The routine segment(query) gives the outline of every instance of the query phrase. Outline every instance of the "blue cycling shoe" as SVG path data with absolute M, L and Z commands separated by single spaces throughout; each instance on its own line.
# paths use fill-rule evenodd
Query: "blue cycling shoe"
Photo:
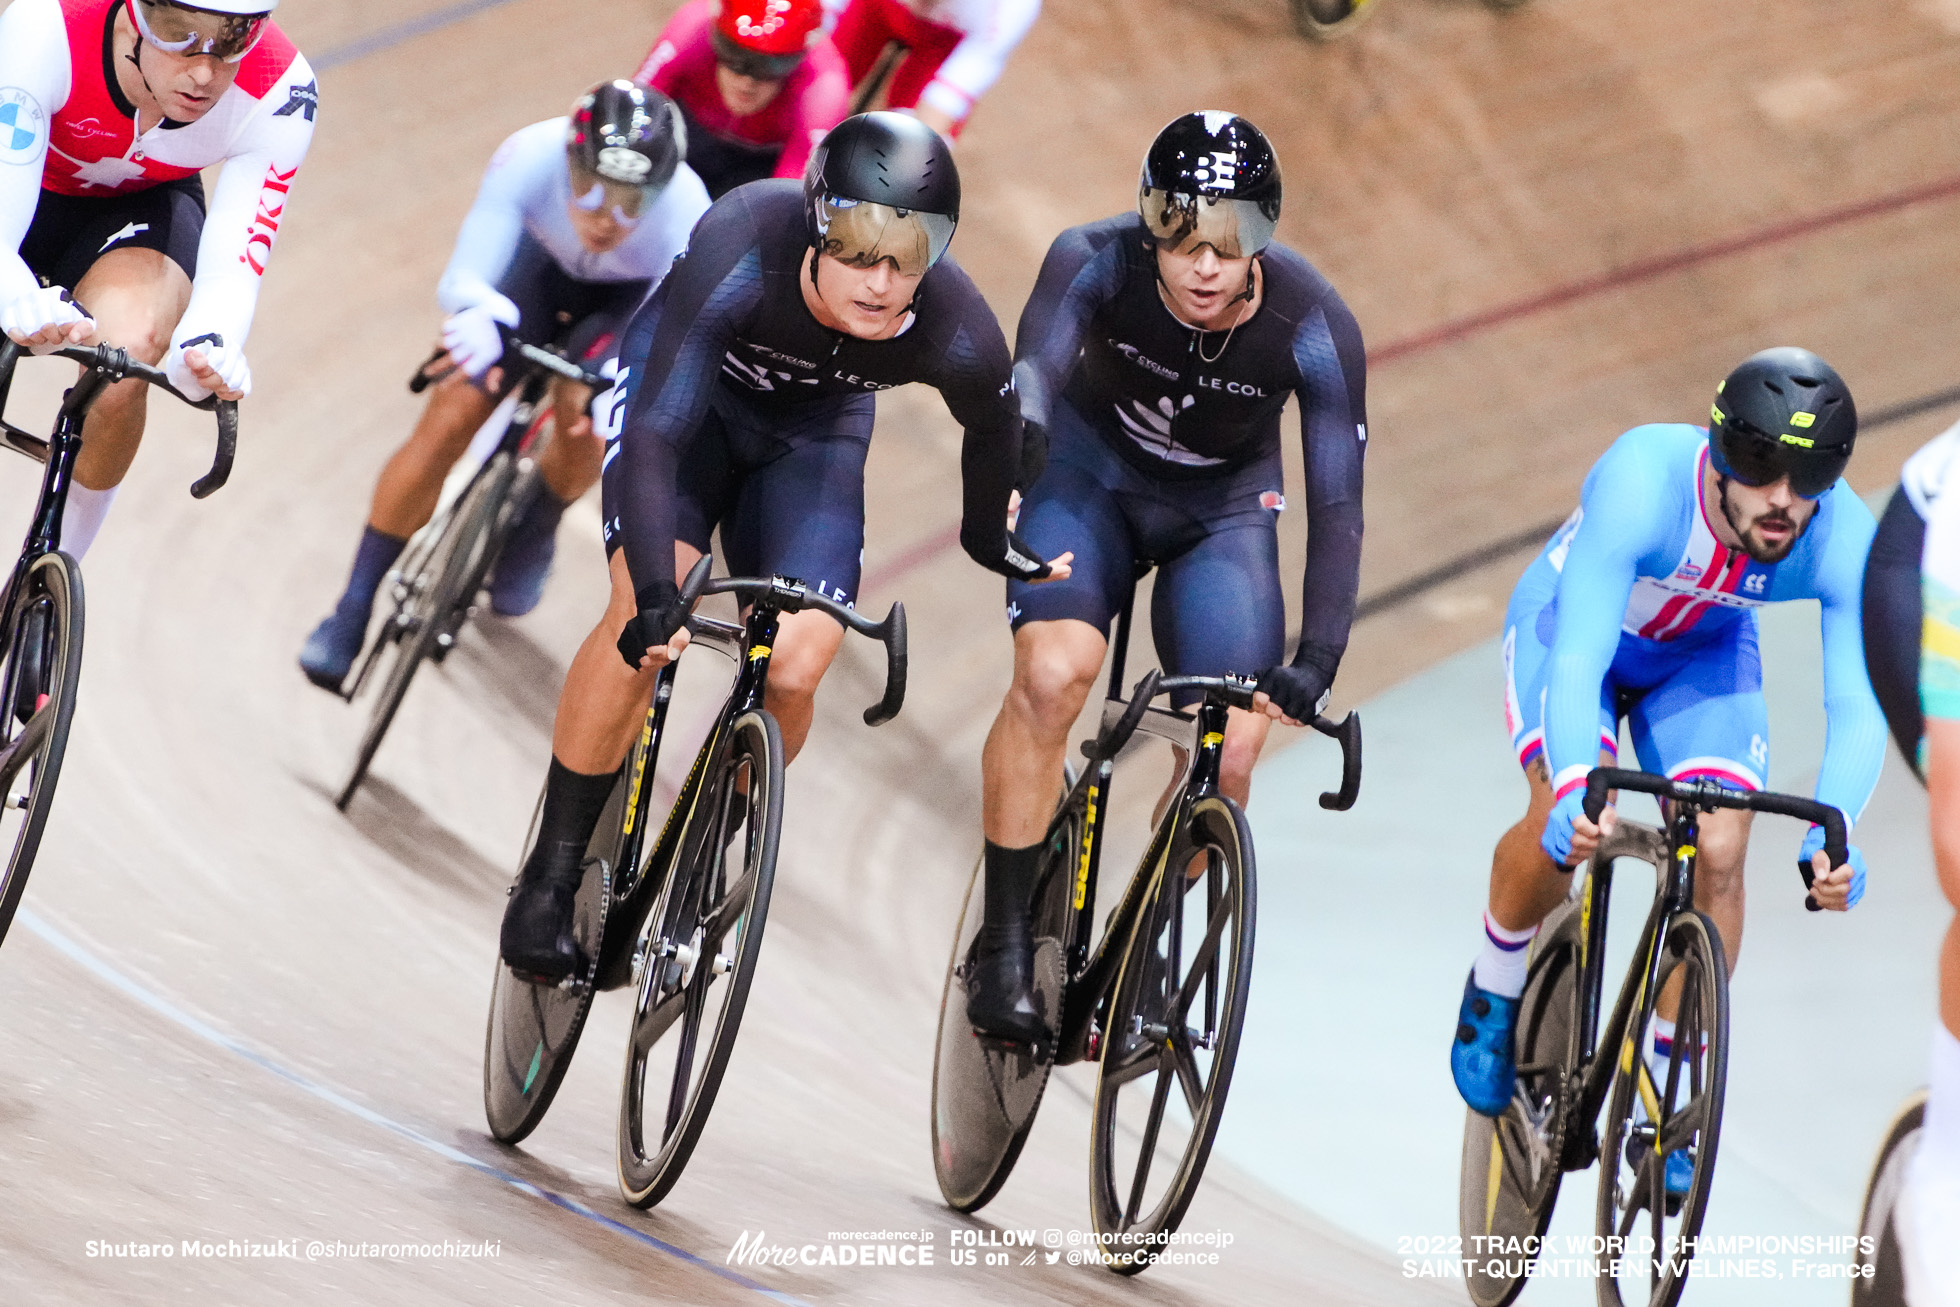
M 546 489 L 541 489 L 535 500 L 513 526 L 496 563 L 489 584 L 491 607 L 497 614 L 508 617 L 524 616 L 538 606 L 553 562 L 556 533 L 565 505 Z
M 1489 1117 L 1501 1116 L 1512 1100 L 1516 1077 L 1513 1037 L 1519 1000 L 1497 995 L 1476 986 L 1473 971 L 1466 984 L 1450 1060 L 1455 1084 L 1469 1108 Z
M 368 621 L 368 612 L 348 612 L 338 608 L 315 628 L 303 647 L 298 660 L 308 680 L 317 686 L 338 693 L 363 645 Z
M 1670 1152 L 1665 1165 L 1665 1190 L 1671 1198 L 1678 1199 L 1686 1195 L 1693 1181 L 1694 1165 L 1692 1154 L 1688 1148 L 1681 1148 Z

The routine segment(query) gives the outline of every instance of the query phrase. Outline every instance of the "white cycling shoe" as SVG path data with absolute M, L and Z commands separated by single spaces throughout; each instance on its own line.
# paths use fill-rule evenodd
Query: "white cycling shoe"
M 1894 1211 L 1894 1223 L 1900 1249 L 1908 1307 L 1960 1307 L 1960 1175 L 1934 1174 L 1919 1154 L 1912 1159 Z

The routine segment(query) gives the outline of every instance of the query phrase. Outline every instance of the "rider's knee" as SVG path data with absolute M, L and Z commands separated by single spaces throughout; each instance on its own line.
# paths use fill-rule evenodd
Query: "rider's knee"
M 1080 711 L 1100 669 L 1100 657 L 1092 664 L 1072 649 L 1057 642 L 1038 642 L 1018 651 L 1013 691 L 1031 717 L 1039 721 L 1070 723 Z
M 1697 838 L 1698 851 L 1697 870 L 1698 886 L 1713 894 L 1728 895 L 1741 891 L 1748 839 L 1748 827 L 1743 823 L 1718 820 L 1718 814 L 1711 814 L 1703 819 Z
M 818 650 L 779 643 L 770 661 L 768 687 L 772 696 L 780 696 L 793 702 L 806 702 L 812 699 L 828 666 L 829 658 L 818 656 Z

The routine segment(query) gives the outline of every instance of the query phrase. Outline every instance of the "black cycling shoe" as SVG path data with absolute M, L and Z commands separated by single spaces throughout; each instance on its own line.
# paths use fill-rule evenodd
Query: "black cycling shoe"
M 576 897 L 583 880 L 583 846 L 572 847 L 570 857 L 528 860 L 510 895 L 500 933 L 500 954 L 507 965 L 521 978 L 539 984 L 557 984 L 571 976 L 583 974 L 588 960 L 579 948 L 574 935 Z
M 984 925 L 967 958 L 967 1016 L 977 1035 L 1020 1044 L 1037 1045 L 1050 1034 L 1033 994 L 1033 940 L 1026 928 L 1001 939 Z

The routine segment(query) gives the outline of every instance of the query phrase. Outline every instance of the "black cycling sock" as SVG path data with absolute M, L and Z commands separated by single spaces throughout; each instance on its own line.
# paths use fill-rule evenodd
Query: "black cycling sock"
M 554 755 L 550 764 L 537 841 L 524 869 L 527 875 L 564 871 L 578 866 L 613 788 L 617 773 L 594 775 L 579 773 L 567 768 Z
M 364 529 L 354 560 L 347 587 L 336 609 L 337 614 L 364 616 L 370 611 L 379 586 L 405 546 L 407 540 L 386 534 L 368 524 Z
M 985 883 L 982 933 L 996 940 L 1015 938 L 1028 930 L 1031 919 L 1031 900 L 1045 842 L 1018 849 L 1005 848 L 988 840 L 984 852 Z

